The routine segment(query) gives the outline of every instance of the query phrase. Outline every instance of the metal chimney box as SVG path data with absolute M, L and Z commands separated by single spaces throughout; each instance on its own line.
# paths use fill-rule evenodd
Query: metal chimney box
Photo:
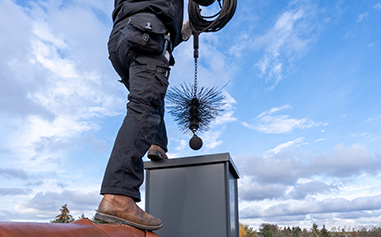
M 163 227 L 154 233 L 164 237 L 239 237 L 238 204 L 238 190 L 237 181 L 239 174 L 229 153 L 218 154 L 156 161 L 145 162 L 144 167 L 146 170 L 146 211 L 152 215 L 162 220 Z

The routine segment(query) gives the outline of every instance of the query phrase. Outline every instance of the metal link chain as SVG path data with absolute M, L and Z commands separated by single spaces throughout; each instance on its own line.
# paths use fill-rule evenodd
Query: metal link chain
M 198 60 L 199 59 L 195 58 L 195 75 L 194 79 L 195 77 L 194 82 L 194 98 L 196 98 L 197 92 L 197 74 Z

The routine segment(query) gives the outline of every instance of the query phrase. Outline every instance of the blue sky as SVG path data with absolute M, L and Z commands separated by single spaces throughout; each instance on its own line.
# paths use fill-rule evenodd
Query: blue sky
M 376 225 L 381 223 L 381 107 L 380 103 L 381 47 L 381 4 L 380 0 L 358 1 L 321 1 L 298 0 L 290 1 L 238 0 L 237 12 L 231 22 L 220 32 L 201 34 L 199 76 L 201 86 L 225 86 L 226 105 L 224 114 L 215 121 L 208 132 L 200 135 L 204 141 L 204 147 L 196 153 L 187 146 L 189 138 L 182 134 L 170 116 L 166 115 L 170 158 L 229 152 L 240 171 L 239 190 L 240 222 L 256 227 L 265 222 L 286 226 L 311 227 L 313 222 L 330 228 L 340 226 Z M 124 116 L 127 91 L 120 83 L 108 59 L 106 43 L 112 26 L 111 17 L 113 1 L 88 0 L 66 1 L 26 1 L 0 0 L 0 50 L 0 221 L 47 221 L 54 218 L 62 205 L 67 204 L 75 218 L 83 214 L 92 217 L 101 198 L 99 191 L 104 171 L 113 142 Z M 175 49 L 176 64 L 171 71 L 170 86 L 176 86 L 183 82 L 193 83 L 192 41 L 188 41 Z

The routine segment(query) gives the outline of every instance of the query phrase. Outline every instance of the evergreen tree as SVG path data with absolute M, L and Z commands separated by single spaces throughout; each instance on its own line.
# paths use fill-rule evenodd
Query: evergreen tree
M 320 232 L 320 236 L 323 237 L 330 237 L 330 236 L 326 228 L 325 229 L 325 225 L 323 225 L 323 227 L 321 231 Z
M 282 233 L 283 237 L 292 237 L 292 232 L 289 226 L 286 228 L 285 226 L 284 229 L 283 228 Z
M 68 208 L 66 203 L 63 207 L 62 205 L 62 209 L 60 209 L 61 213 L 60 214 L 56 216 L 55 220 L 52 220 L 51 223 L 69 223 L 75 220 L 74 219 L 69 213 L 71 213 L 70 212 Z
M 261 225 L 259 230 L 261 235 L 265 237 L 276 237 L 278 234 L 278 232 L 281 233 L 277 225 L 267 224 L 269 223 L 265 223 Z
M 302 237 L 309 237 L 309 233 L 308 233 L 307 229 L 304 228 L 301 234 Z
M 298 225 L 297 227 L 292 227 L 292 231 L 293 237 L 300 237 L 301 235 L 301 229 Z
M 313 222 L 313 226 L 311 230 L 312 232 L 312 236 L 314 237 L 318 237 L 319 235 L 318 225 L 314 223 Z

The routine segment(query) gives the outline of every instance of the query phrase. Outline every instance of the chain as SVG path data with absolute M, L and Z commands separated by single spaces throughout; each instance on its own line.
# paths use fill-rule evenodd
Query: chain
M 194 93 L 193 97 L 196 98 L 197 96 L 197 73 L 198 67 L 199 47 L 199 35 L 198 33 L 194 33 L 193 35 L 194 43 L 194 53 L 195 71 L 194 89 Z
M 196 98 L 197 92 L 197 80 L 198 60 L 199 59 L 195 58 L 195 70 L 194 85 L 194 98 Z

